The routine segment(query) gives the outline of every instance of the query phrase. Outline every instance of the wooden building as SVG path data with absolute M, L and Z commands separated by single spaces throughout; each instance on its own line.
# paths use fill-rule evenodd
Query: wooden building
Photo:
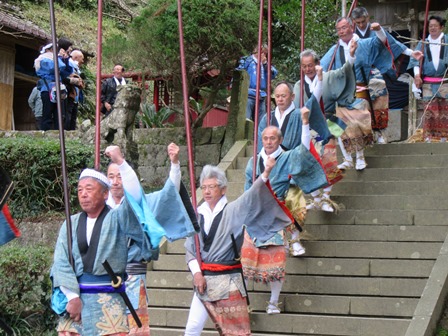
M 422 35 L 426 4 L 426 0 L 365 0 L 361 2 L 358 2 L 359 6 L 365 7 L 369 13 L 371 22 L 377 22 L 387 29 L 395 35 L 403 36 L 402 42 L 409 42 L 408 38 L 412 39 L 411 48 L 416 45 L 415 41 L 421 39 Z M 445 17 L 448 6 L 447 1 L 430 1 L 429 11 L 429 15 L 438 15 Z
M 30 22 L 20 18 L 19 13 L 15 11 L 13 7 L 0 4 L 0 130 L 34 130 L 36 129 L 34 116 L 27 102 L 29 96 L 38 79 L 33 68 L 34 60 L 38 57 L 40 48 L 51 40 L 51 36 L 42 29 Z

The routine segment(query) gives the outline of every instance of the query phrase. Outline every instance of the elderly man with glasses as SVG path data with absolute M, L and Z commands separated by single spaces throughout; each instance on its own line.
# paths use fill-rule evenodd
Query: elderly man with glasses
M 236 200 L 229 203 L 226 196 L 227 180 L 224 172 L 216 166 L 207 165 L 203 169 L 200 179 L 201 188 L 205 202 L 198 207 L 200 230 L 198 234 L 199 247 L 192 236 L 187 239 L 185 244 L 186 250 L 186 260 L 193 275 L 194 293 L 186 328 L 185 335 L 200 335 L 208 317 L 212 319 L 220 335 L 251 335 L 250 325 L 247 301 L 247 293 L 242 273 L 242 266 L 240 260 L 240 252 L 243 241 L 245 228 L 254 237 L 262 242 L 267 241 L 278 231 L 291 224 L 293 218 L 277 201 L 268 185 L 268 177 L 275 164 L 274 158 L 267 158 L 264 172 L 254 183 L 252 187 Z

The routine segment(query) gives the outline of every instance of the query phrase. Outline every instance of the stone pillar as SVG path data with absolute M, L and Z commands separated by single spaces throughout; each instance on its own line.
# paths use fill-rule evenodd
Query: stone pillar
M 236 141 L 245 139 L 246 108 L 248 96 L 249 77 L 246 71 L 239 71 L 235 70 L 233 74 L 230 109 L 228 119 L 225 136 L 221 152 L 221 157 L 224 157 Z

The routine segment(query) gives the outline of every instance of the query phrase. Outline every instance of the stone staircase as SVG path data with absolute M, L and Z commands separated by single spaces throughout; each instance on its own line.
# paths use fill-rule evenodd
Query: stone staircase
M 448 232 L 448 204 L 446 198 L 446 185 L 448 178 L 448 146 L 444 144 L 379 144 L 366 152 L 367 169 L 361 173 L 350 169 L 342 181 L 333 188 L 332 198 L 342 207 L 338 215 L 313 211 L 308 212 L 305 228 L 310 238 L 303 243 L 307 251 L 305 257 L 288 259 L 286 280 L 281 294 L 282 314 L 269 316 L 264 311 L 269 295 L 268 287 L 258 284 L 249 284 L 252 312 L 251 317 L 253 335 L 315 335 L 430 336 L 441 313 L 446 287 L 448 243 L 444 243 Z M 151 336 L 182 336 L 192 295 L 192 277 L 185 264 L 183 241 L 163 245 L 159 261 L 152 263 L 152 270 L 148 271 L 148 293 L 150 301 Z M 249 147 L 235 155 L 235 160 L 223 164 L 233 168 L 226 171 L 229 181 L 228 196 L 231 201 L 243 191 L 244 169 L 253 149 Z M 209 321 L 202 335 L 217 335 Z

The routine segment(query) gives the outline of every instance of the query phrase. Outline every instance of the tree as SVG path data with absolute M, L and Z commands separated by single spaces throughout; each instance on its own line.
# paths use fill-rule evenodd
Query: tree
M 182 7 L 184 35 L 184 46 L 189 96 L 195 97 L 198 92 L 203 89 L 207 90 L 207 101 L 200 105 L 199 118 L 195 121 L 195 126 L 200 126 L 203 119 L 215 102 L 220 90 L 226 87 L 229 83 L 232 71 L 236 66 L 239 58 L 253 48 L 257 42 L 258 20 L 258 8 L 253 0 L 191 0 L 183 2 Z M 181 75 L 178 26 L 177 0 L 155 0 L 150 2 L 134 20 L 129 27 L 126 37 L 115 36 L 105 43 L 104 51 L 105 57 L 118 58 L 125 54 L 126 65 L 144 71 L 150 71 L 153 75 L 161 76 L 172 81 L 175 92 L 181 92 Z
M 280 73 L 284 75 L 287 80 L 295 81 L 299 79 L 300 75 L 300 62 L 299 57 L 301 41 L 301 9 L 302 3 L 298 1 L 281 0 L 273 2 L 273 58 L 275 58 L 277 67 Z M 333 0 L 306 0 L 305 25 L 305 48 L 310 48 L 316 51 L 318 55 L 322 56 L 337 39 L 335 35 L 335 23 L 339 10 L 337 3 Z

